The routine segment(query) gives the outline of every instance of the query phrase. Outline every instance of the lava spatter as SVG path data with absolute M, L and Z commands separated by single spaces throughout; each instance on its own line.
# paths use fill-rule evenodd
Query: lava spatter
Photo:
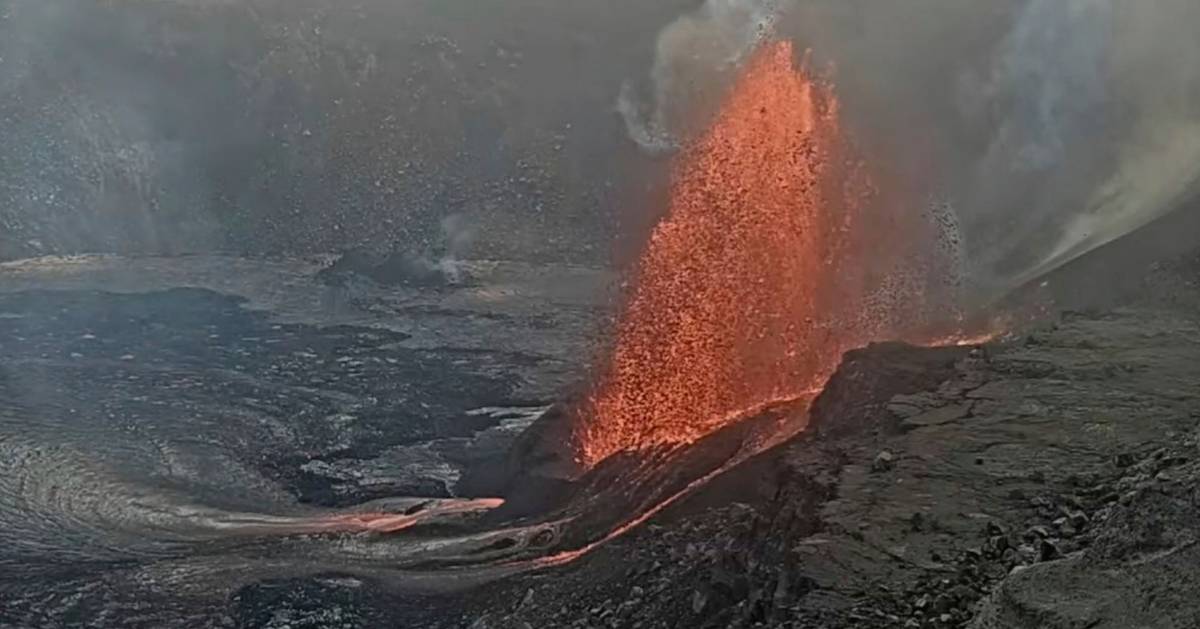
M 580 463 L 588 467 L 619 451 L 696 441 L 767 401 L 801 396 L 825 383 L 845 351 L 886 334 L 899 334 L 895 321 L 913 321 L 926 306 L 913 253 L 924 232 L 889 209 L 842 137 L 838 100 L 831 85 L 797 62 L 790 42 L 766 42 L 749 61 L 706 132 L 682 151 L 674 167 L 668 211 L 649 237 L 617 327 L 615 345 L 591 395 L 578 410 L 575 435 Z

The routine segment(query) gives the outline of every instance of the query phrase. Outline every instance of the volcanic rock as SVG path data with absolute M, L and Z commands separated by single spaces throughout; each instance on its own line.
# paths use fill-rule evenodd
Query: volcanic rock
M 1126 578 L 1096 576 L 1087 561 L 1127 561 L 1174 552 L 1185 562 L 1190 548 L 1181 534 L 1191 515 L 1146 505 L 1138 535 L 1115 534 L 1133 523 L 1117 517 L 1162 494 L 1145 489 L 1117 502 L 1118 487 L 1173 486 L 1175 478 L 1188 479 L 1187 464 L 1164 467 L 1170 451 L 1155 459 L 1151 448 L 1124 469 L 1111 465 L 1118 452 L 1173 431 L 1196 431 L 1200 401 L 1182 392 L 1199 368 L 1185 356 L 1200 356 L 1193 323 L 1167 312 L 1132 312 L 1074 318 L 1044 335 L 1041 345 L 1003 347 L 982 360 L 964 360 L 967 352 L 882 345 L 851 353 L 813 406 L 810 433 L 735 470 L 664 516 L 664 528 L 652 528 L 600 550 L 576 569 L 565 571 L 564 593 L 595 587 L 608 562 L 631 556 L 670 556 L 659 577 L 634 571 L 633 579 L 650 593 L 631 615 L 647 627 L 698 626 L 821 626 L 825 627 L 966 626 L 973 622 L 981 629 L 1041 627 L 1041 619 L 1074 618 L 1068 608 L 1053 613 L 1055 596 L 1085 597 L 1087 583 L 1127 583 Z M 747 537 L 722 542 L 736 525 L 711 509 L 768 477 L 775 490 L 755 490 L 747 504 L 758 516 Z M 913 412 L 896 404 L 931 410 L 967 405 L 970 417 L 906 426 L 897 415 Z M 1122 353 L 1101 357 L 1098 350 L 1077 348 L 1076 337 L 1102 336 Z M 1094 366 L 1099 360 L 1139 360 L 1141 369 L 1101 374 Z M 1158 579 L 1145 582 L 1170 597 L 1185 587 Z M 1146 348 L 1145 326 L 1169 332 L 1157 337 L 1155 349 Z M 1150 392 L 1166 387 L 1182 393 L 1169 401 Z M 874 473 L 884 452 L 892 463 L 887 474 Z M 627 593 L 629 568 L 622 566 L 619 592 Z M 1103 606 L 1110 619 L 1128 618 L 1113 605 Z M 1150 512 L 1181 526 L 1154 525 Z M 750 613 L 768 598 L 773 613 Z M 1100 438 L 1093 428 L 1099 421 L 1113 437 Z M 894 465 L 900 458 L 920 465 Z M 735 571 L 720 567 L 734 559 Z M 847 584 L 872 582 L 870 589 Z M 1179 599 L 1180 609 L 1197 610 Z M 1165 622 L 1149 626 L 1189 626 Z M 688 549 L 714 548 L 713 554 Z

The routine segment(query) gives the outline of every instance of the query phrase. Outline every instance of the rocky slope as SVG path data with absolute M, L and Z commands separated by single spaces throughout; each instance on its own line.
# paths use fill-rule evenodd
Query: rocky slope
M 451 623 L 430 618 L 427 626 L 528 627 L 970 627 L 979 629 L 1041 627 L 1194 627 L 1199 621 L 1196 558 L 1200 428 L 1200 321 L 1191 310 L 1134 306 L 1101 313 L 1076 313 L 1006 344 L 970 350 L 877 346 L 851 354 L 813 409 L 815 426 L 806 436 L 742 466 L 653 524 L 564 569 L 492 587 L 486 597 L 468 599 L 469 611 Z M 1196 267 L 1175 262 L 1182 283 Z

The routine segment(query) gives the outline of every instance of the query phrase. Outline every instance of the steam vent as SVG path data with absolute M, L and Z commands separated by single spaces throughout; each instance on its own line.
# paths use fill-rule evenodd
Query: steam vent
M 985 629 L 1200 628 L 1200 51 L 1194 44 L 1200 5 L 1192 1 L 1040 0 L 866 2 L 799 0 L 425 1 L 10 0 L 0 4 L 0 482 L 0 628 L 441 629 Z

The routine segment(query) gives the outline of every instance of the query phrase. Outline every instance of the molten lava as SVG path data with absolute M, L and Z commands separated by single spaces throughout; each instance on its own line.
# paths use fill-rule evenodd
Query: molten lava
M 675 166 L 668 209 L 648 240 L 618 325 L 615 347 L 591 397 L 579 410 L 575 436 L 581 463 L 588 467 L 619 451 L 695 441 L 773 400 L 798 398 L 824 384 L 845 351 L 885 335 L 902 336 L 901 327 L 927 319 L 930 264 L 914 262 L 932 248 L 930 223 L 908 219 L 879 202 L 880 195 L 842 137 L 838 101 L 830 85 L 796 63 L 790 43 L 767 43 L 749 60 L 706 133 L 682 151 Z

